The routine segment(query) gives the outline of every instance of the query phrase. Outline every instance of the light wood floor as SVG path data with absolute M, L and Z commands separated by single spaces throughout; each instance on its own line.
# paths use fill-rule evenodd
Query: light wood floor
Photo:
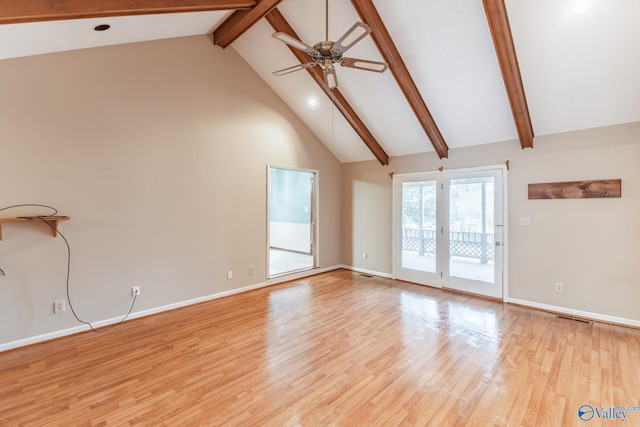
M 0 425 L 126 425 L 323 426 L 373 426 L 426 425 L 505 426 L 640 425 L 640 412 L 628 412 L 624 424 L 617 420 L 580 421 L 577 410 L 586 403 L 598 408 L 640 406 L 640 331 L 601 324 L 590 325 L 557 318 L 553 315 L 506 304 L 341 270 L 128 322 L 105 334 L 83 334 L 0 354 Z

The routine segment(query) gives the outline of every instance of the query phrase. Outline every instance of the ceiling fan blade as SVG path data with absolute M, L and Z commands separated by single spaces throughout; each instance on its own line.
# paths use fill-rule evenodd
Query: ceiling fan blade
M 369 26 L 361 22 L 356 22 L 334 45 L 333 49 L 343 53 L 363 38 L 367 36 L 371 31 Z
M 337 78 L 334 67 L 328 69 L 324 68 L 323 67 L 323 72 L 325 84 L 328 89 L 335 89 L 338 85 Z
M 388 63 L 367 60 L 351 58 L 343 58 L 339 61 L 342 66 L 370 71 L 379 72 L 381 73 L 387 70 L 388 66 Z
M 292 47 L 302 51 L 308 54 L 316 53 L 316 50 L 299 40 L 285 33 L 281 32 L 276 32 L 271 35 L 277 39 Z
M 279 70 L 273 72 L 271 73 L 275 76 L 280 76 L 288 74 L 297 71 L 315 66 L 317 64 L 314 62 L 310 62 L 306 63 L 300 64 L 294 66 Z

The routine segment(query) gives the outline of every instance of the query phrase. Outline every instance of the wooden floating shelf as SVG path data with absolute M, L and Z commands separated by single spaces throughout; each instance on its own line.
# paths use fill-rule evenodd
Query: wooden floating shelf
M 33 217 L 18 217 L 4 218 L 0 218 L 0 240 L 2 240 L 2 224 L 8 222 L 40 221 L 43 220 L 50 224 L 54 228 L 51 230 L 53 237 L 57 237 L 58 233 L 57 231 L 58 221 L 70 220 L 70 216 L 35 216 Z
M 595 198 L 621 198 L 621 179 L 615 179 L 613 180 L 598 180 L 533 184 L 528 184 L 528 199 L 572 199 Z

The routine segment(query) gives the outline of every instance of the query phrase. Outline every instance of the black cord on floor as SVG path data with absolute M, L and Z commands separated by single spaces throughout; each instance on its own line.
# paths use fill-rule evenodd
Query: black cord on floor
M 131 313 L 137 299 L 137 295 L 135 295 L 130 308 L 126 315 L 118 322 L 113 324 L 108 327 L 101 329 L 96 329 L 90 322 L 80 319 L 76 313 L 71 300 L 69 288 L 70 276 L 71 252 L 69 243 L 65 236 L 44 218 L 48 216 L 55 216 L 58 211 L 54 207 L 38 204 L 20 204 L 2 208 L 1 207 L 0 211 L 21 207 L 42 207 L 53 210 L 53 213 L 49 215 L 38 215 L 33 217 L 40 219 L 45 224 L 61 236 L 64 241 L 67 248 L 67 262 L 66 285 L 66 291 L 68 303 L 72 313 L 78 322 L 88 325 L 92 331 L 98 333 L 105 332 L 116 327 L 125 321 Z

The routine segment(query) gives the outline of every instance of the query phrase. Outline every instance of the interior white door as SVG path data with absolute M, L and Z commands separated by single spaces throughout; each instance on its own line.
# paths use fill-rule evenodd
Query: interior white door
M 494 168 L 411 174 L 394 175 L 394 275 L 397 279 L 439 287 L 444 287 L 499 298 L 503 297 L 503 168 Z
M 268 249 L 267 253 L 269 270 L 268 277 L 272 278 L 317 267 L 317 223 L 315 219 L 317 206 L 316 171 L 276 167 L 268 167 Z

